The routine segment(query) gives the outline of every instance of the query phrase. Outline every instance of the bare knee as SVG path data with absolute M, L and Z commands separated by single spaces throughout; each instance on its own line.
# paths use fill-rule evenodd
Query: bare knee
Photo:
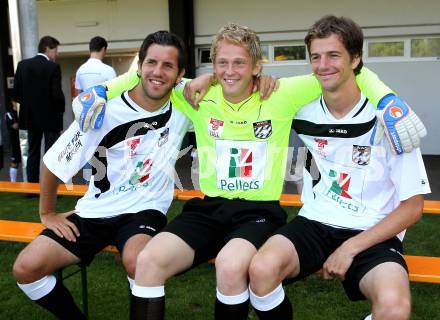
M 136 270 L 143 270 L 148 269 L 149 271 L 159 267 L 158 265 L 159 263 L 159 258 L 152 250 L 144 249 L 138 255 L 136 261 L 136 267 L 135 265 Z
M 147 280 L 148 284 L 156 283 L 164 283 L 168 278 L 172 276 L 170 269 L 171 265 L 171 261 L 165 256 L 161 254 L 155 249 L 150 250 L 146 248 L 147 249 L 142 250 L 137 257 L 136 268 L 135 266 L 136 274 L 136 281 L 138 281 L 138 275 L 142 277 L 142 279 Z
M 377 302 L 373 303 L 373 318 L 376 320 L 387 319 L 406 320 L 410 318 L 411 310 L 411 302 L 409 297 L 401 297 L 394 295 L 390 294 L 385 296 L 380 297 Z
M 281 275 L 282 271 L 282 267 L 280 263 L 275 259 L 268 255 L 261 253 L 257 253 L 252 260 L 249 268 L 249 272 L 250 284 L 252 291 L 256 294 L 261 296 L 266 294 L 283 280 Z
M 15 278 L 18 283 L 23 284 L 31 283 L 36 281 L 40 279 L 45 276 L 43 266 L 37 263 L 35 259 L 25 254 L 20 254 L 14 263 L 12 271 Z
M 131 255 L 123 258 L 123 264 L 127 274 L 130 278 L 134 279 L 136 268 L 137 260 L 137 256 Z
M 248 271 L 250 260 L 243 257 L 220 256 L 217 257 L 215 262 L 216 270 L 217 282 L 222 284 L 223 287 L 228 288 L 227 291 L 237 289 L 239 291 L 244 288 L 237 288 L 243 286 L 247 287 Z

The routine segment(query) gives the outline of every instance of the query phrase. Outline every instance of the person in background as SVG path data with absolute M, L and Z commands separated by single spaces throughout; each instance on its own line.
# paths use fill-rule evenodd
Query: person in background
M 12 182 L 17 182 L 17 177 L 18 167 L 21 162 L 21 155 L 19 135 L 19 123 L 16 102 L 12 101 L 9 108 L 5 114 L 5 121 L 9 135 L 10 145 L 10 154 L 11 152 L 9 173 L 11 183 Z
M 58 51 L 59 41 L 51 36 L 45 36 L 40 39 L 38 47 L 38 54 L 31 58 L 23 60 L 18 63 L 16 73 L 14 78 L 13 101 L 20 103 L 19 112 L 19 128 L 27 131 L 28 136 L 29 152 L 26 167 L 28 182 L 39 182 L 41 149 L 41 142 L 44 135 L 44 148 L 45 152 L 49 149 L 58 138 L 63 127 L 63 114 L 65 110 L 65 98 L 61 86 L 61 68 L 55 61 L 58 55 Z
M 77 95 L 86 89 L 112 79 L 116 77 L 116 73 L 114 68 L 102 62 L 105 57 L 108 45 L 107 41 L 103 37 L 97 36 L 90 40 L 89 45 L 90 56 L 88 60 L 77 69 L 75 80 L 75 87 Z
M 77 69 L 75 81 L 76 96 L 88 88 L 112 79 L 116 77 L 116 72 L 112 67 L 102 62 L 105 57 L 108 45 L 107 41 L 103 37 L 97 36 L 90 39 L 89 46 L 90 56 L 88 60 Z M 90 163 L 86 163 L 83 169 L 82 175 L 85 183 L 86 183 L 90 180 L 92 168 Z

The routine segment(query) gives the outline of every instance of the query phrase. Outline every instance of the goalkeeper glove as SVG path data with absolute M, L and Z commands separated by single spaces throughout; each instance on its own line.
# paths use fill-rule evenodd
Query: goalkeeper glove
M 102 85 L 98 85 L 87 89 L 76 97 L 72 103 L 72 107 L 75 117 L 75 119 L 78 123 L 82 131 L 85 132 L 91 127 L 93 129 L 99 129 L 102 125 L 104 117 L 105 111 L 105 104 L 107 101 L 106 91 L 106 87 Z
M 392 152 L 395 154 L 401 154 L 405 152 L 410 152 L 414 149 L 420 147 L 420 139 L 428 134 L 421 120 L 405 102 L 394 94 L 388 94 L 381 99 L 378 105 L 376 113 L 377 120 L 370 140 L 370 142 L 373 146 L 379 144 L 385 134 L 390 144 Z

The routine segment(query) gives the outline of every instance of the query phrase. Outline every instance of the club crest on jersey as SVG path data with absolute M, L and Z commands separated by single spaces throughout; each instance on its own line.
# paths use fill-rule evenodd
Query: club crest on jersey
M 272 127 L 271 120 L 266 120 L 264 121 L 254 122 L 253 125 L 254 132 L 254 136 L 259 139 L 266 139 L 271 136 L 272 132 Z
M 134 157 L 137 153 L 136 154 L 136 149 L 140 143 L 140 138 L 132 138 L 134 139 L 127 140 L 126 143 L 128 147 L 128 154 L 129 158 L 130 158 Z
M 365 146 L 353 145 L 352 158 L 352 160 L 355 164 L 364 166 L 369 164 L 371 155 L 371 147 L 369 146 Z
M 208 129 L 209 135 L 216 138 L 220 138 L 222 134 L 224 127 L 224 121 L 212 118 L 211 117 L 208 125 Z
M 168 140 L 169 134 L 169 128 L 166 128 L 161 134 L 160 132 L 160 136 L 158 142 L 158 147 L 160 147 L 164 145 Z

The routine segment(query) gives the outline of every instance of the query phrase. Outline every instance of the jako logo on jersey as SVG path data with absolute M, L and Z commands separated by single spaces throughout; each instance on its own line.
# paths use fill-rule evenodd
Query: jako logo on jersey
M 346 135 L 348 134 L 348 130 L 339 128 L 331 128 L 327 131 L 331 134 L 335 134 Z
M 229 174 L 229 178 L 248 177 L 252 177 L 252 151 L 244 148 L 242 149 L 234 148 L 230 148 Z
M 151 170 L 153 163 L 151 159 L 147 159 L 144 161 L 138 161 L 135 169 L 131 175 L 129 180 L 129 184 L 132 185 L 141 184 L 148 180 L 150 176 Z
M 254 136 L 259 139 L 265 139 L 271 136 L 272 132 L 272 129 L 271 120 L 266 120 L 264 121 L 254 122 L 253 125 L 254 132 Z
M 130 158 L 134 157 L 136 154 L 136 150 L 137 146 L 141 143 L 140 138 L 136 138 L 128 140 L 127 139 L 126 143 L 128 147 L 128 154 Z
M 220 138 L 224 127 L 224 121 L 212 118 L 210 118 L 208 126 L 208 131 L 210 136 L 217 138 Z
M 352 157 L 352 161 L 356 164 L 361 165 L 368 165 L 370 161 L 371 153 L 371 147 L 369 146 L 365 146 L 353 145 Z
M 402 109 L 396 106 L 394 106 L 390 109 L 389 114 L 394 118 L 398 118 L 402 117 L 403 113 Z

